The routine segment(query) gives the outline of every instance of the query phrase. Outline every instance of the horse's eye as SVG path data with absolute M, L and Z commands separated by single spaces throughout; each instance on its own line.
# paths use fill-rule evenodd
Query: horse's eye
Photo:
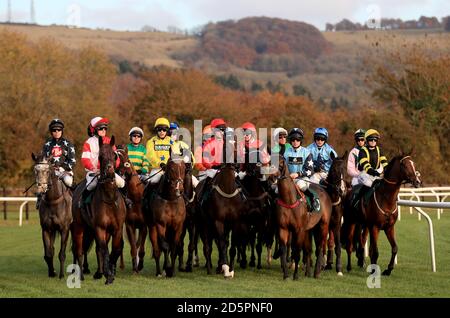
M 416 171 L 415 173 L 416 177 L 420 177 L 421 175 L 419 171 Z
M 130 168 L 131 166 L 129 162 L 125 162 L 124 165 L 126 168 Z

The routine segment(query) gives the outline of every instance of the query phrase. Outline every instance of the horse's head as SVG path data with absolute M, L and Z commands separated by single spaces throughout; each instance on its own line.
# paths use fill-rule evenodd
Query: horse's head
M 32 158 L 34 162 L 34 169 L 35 179 L 37 186 L 37 190 L 36 194 L 40 195 L 45 194 L 48 190 L 51 184 L 51 164 L 50 162 L 52 157 L 46 158 L 43 153 L 36 155 L 32 152 Z
M 280 154 L 279 153 L 278 162 L 278 169 L 272 169 L 269 178 L 272 182 L 276 182 L 276 180 L 282 180 L 288 178 L 289 178 L 289 172 L 287 164 L 285 158 Z
M 100 172 L 100 176 L 99 181 L 103 182 L 108 181 L 114 182 L 115 176 L 115 163 L 118 155 L 113 149 L 114 143 L 115 141 L 114 136 L 112 136 L 109 144 L 103 143 L 103 138 L 99 136 L 99 152 Z
M 116 154 L 118 155 L 119 159 L 119 167 L 116 169 L 119 175 L 123 176 L 126 180 L 130 179 L 134 172 L 134 168 L 129 158 L 128 153 L 128 148 L 124 145 L 118 145 L 117 147 Z
M 346 189 L 345 180 L 347 160 L 348 151 L 346 151 L 342 157 L 335 157 L 333 152 L 331 153 L 331 157 L 333 161 L 327 176 L 326 182 L 332 191 L 336 191 L 341 196 L 345 195 Z
M 184 160 L 171 158 L 164 167 L 165 172 L 165 176 L 164 180 L 168 185 L 171 191 L 175 191 L 175 196 L 177 197 L 181 196 L 184 191 L 184 181 L 186 170 L 186 165 Z
M 389 163 L 385 170 L 384 177 L 388 182 L 390 181 L 392 182 L 401 183 L 403 182 L 410 183 L 416 188 L 420 187 L 422 182 L 420 178 L 420 171 L 416 170 L 415 165 L 411 157 L 411 152 L 408 154 L 404 154 L 394 157 Z

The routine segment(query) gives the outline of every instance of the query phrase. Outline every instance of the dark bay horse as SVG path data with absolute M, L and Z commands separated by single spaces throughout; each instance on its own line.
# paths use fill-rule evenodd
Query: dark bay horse
M 235 174 L 237 166 L 233 163 L 224 163 L 220 167 L 217 173 L 209 185 L 210 189 L 207 189 L 210 193 L 203 203 L 201 210 L 203 222 L 200 236 L 201 235 L 206 263 L 207 273 L 211 275 L 212 267 L 211 255 L 212 251 L 212 241 L 215 240 L 219 253 L 219 258 L 216 273 L 223 273 L 225 278 L 232 278 L 234 275 L 234 259 L 236 255 L 236 249 L 240 249 L 241 256 L 245 257 L 245 251 L 241 251 L 246 245 L 246 226 L 241 221 L 246 209 L 246 205 L 243 197 L 241 194 L 241 188 L 237 186 Z M 228 261 L 228 238 L 232 231 L 230 254 L 230 261 Z M 241 262 L 246 262 L 246 260 L 241 260 Z
M 343 275 L 342 271 L 341 252 L 341 222 L 344 212 L 344 202 L 347 191 L 347 186 L 346 181 L 347 175 L 347 171 L 346 167 L 347 163 L 347 156 L 348 152 L 346 151 L 342 157 L 332 157 L 333 161 L 328 174 L 327 178 L 324 183 L 326 185 L 326 189 L 332 201 L 332 214 L 330 220 L 329 231 L 327 262 L 325 269 L 331 269 L 333 262 L 333 246 L 336 254 L 336 271 L 339 276 Z
M 356 218 L 368 231 L 370 235 L 370 242 L 369 253 L 371 264 L 376 264 L 379 255 L 377 243 L 380 229 L 384 231 L 391 246 L 391 258 L 387 269 L 383 271 L 382 275 L 390 275 L 394 267 L 394 262 L 398 249 L 395 237 L 395 225 L 398 215 L 398 207 L 397 205 L 398 195 L 401 185 L 405 183 L 410 183 L 416 188 L 421 186 L 420 174 L 416 169 L 413 161 L 411 157 L 411 152 L 397 156 L 393 158 L 385 168 L 384 174 L 375 190 L 366 203 L 364 199 L 361 199 L 357 211 L 351 211 L 352 203 L 347 201 L 351 213 L 355 213 L 359 216 Z M 365 243 L 366 237 L 360 232 L 349 231 L 350 234 L 354 234 L 360 236 L 360 244 L 362 248 Z M 348 258 L 348 264 L 347 269 L 351 271 L 351 249 L 347 248 Z M 359 253 L 358 258 L 364 257 L 363 253 Z M 351 242 L 353 237 L 349 236 L 347 241 Z M 351 195 L 347 197 L 350 201 Z
M 179 264 L 179 270 L 181 271 L 192 272 L 192 267 L 198 264 L 198 244 L 199 232 L 198 230 L 199 216 L 196 212 L 198 203 L 196 194 L 192 180 L 192 163 L 186 163 L 186 170 L 183 187 L 184 191 L 183 195 L 186 203 L 186 216 L 178 250 Z M 184 239 L 187 232 L 189 236 L 188 255 L 186 265 L 183 264 L 184 248 Z
M 74 215 L 74 221 L 72 225 L 73 252 L 78 264 L 83 264 L 83 258 L 87 252 L 86 247 L 91 245 L 90 239 L 95 236 L 98 270 L 93 278 L 100 278 L 104 275 L 107 278 L 105 284 L 111 284 L 114 280 L 117 261 L 122 252 L 123 246 L 123 226 L 126 215 L 126 208 L 124 200 L 122 196 L 119 192 L 115 180 L 115 164 L 117 156 L 113 149 L 115 137 L 113 135 L 109 144 L 103 144 L 102 138 L 99 136 L 99 151 L 100 173 L 98 177 L 98 183 L 93 195 L 90 205 L 90 213 L 78 207 L 78 201 L 83 190 L 82 184 L 75 190 L 73 207 Z M 111 254 L 109 254 L 108 245 L 110 238 L 112 238 L 112 247 Z
M 185 175 L 185 162 L 181 159 L 170 158 L 166 165 L 163 168 L 165 172 L 163 175 L 156 191 L 147 191 L 145 195 L 150 196 L 146 198 L 147 206 L 144 206 L 144 214 L 149 230 L 149 234 L 153 249 L 153 254 L 156 264 L 156 276 L 161 276 L 160 260 L 161 250 L 164 254 L 164 268 L 167 277 L 175 277 L 175 263 L 186 214 L 186 210 L 185 201 L 183 197 L 183 186 Z M 168 263 L 170 255 L 170 265 Z
M 246 163 L 242 165 L 242 169 L 245 173 L 245 176 L 241 182 L 245 193 L 247 208 L 247 212 L 244 220 L 249 228 L 248 232 L 251 251 L 249 266 L 252 267 L 262 268 L 261 261 L 262 247 L 263 243 L 267 246 L 267 260 L 269 267 L 271 263 L 271 248 L 273 244 L 275 232 L 273 209 L 273 204 L 272 199 L 268 191 L 269 186 L 261 173 L 260 169 L 263 165 L 260 163 Z M 256 248 L 256 258 L 255 255 L 255 246 Z
M 280 156 L 279 163 L 279 169 L 275 175 L 277 179 L 278 189 L 278 196 L 276 209 L 279 239 L 279 243 L 281 251 L 281 262 L 284 280 L 288 277 L 287 252 L 289 236 L 292 235 L 292 255 L 295 265 L 293 278 L 298 280 L 298 267 L 300 259 L 300 253 L 303 249 L 304 254 L 303 259 L 307 260 L 306 268 L 308 275 L 311 265 L 311 255 L 312 251 L 310 232 L 308 231 L 312 229 L 316 246 L 316 263 L 314 273 L 315 278 L 319 277 L 324 262 L 323 258 L 328 232 L 328 228 L 332 210 L 331 201 L 327 193 L 320 187 L 313 184 L 310 185 L 319 195 L 321 206 L 320 211 L 316 213 L 307 212 L 307 206 L 306 201 L 303 195 L 298 196 L 299 192 L 290 176 L 284 157 Z
M 51 158 L 46 158 L 42 153 L 37 156 L 32 153 L 32 158 L 34 162 L 34 171 L 36 179 L 37 189 L 37 194 L 43 196 L 39 208 L 40 223 L 42 231 L 42 237 L 45 255 L 44 258 L 47 264 L 49 277 L 55 277 L 56 275 L 53 264 L 54 248 L 54 244 L 56 233 L 60 233 L 61 237 L 61 245 L 59 255 L 60 267 L 59 278 L 64 277 L 64 265 L 66 256 L 65 252 L 69 235 L 70 227 L 72 220 L 72 196 L 71 192 L 58 177 L 55 172 L 56 167 L 50 163 Z
M 132 260 L 132 269 L 134 273 L 137 273 L 143 269 L 143 265 L 145 253 L 145 243 L 147 235 L 147 227 L 142 209 L 142 200 L 145 186 L 141 181 L 128 156 L 128 148 L 125 146 L 118 146 L 117 152 L 120 159 L 120 165 L 117 171 L 125 180 L 127 197 L 132 201 L 132 205 L 128 207 L 125 220 L 127 236 L 131 247 L 130 252 Z M 137 236 L 136 231 L 140 231 Z

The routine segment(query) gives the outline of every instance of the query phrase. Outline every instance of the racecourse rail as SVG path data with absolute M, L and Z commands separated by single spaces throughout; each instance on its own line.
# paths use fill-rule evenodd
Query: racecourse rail
M 439 220 L 441 215 L 445 209 L 450 209 L 450 202 L 445 202 L 450 196 L 450 187 L 424 187 L 422 188 L 401 188 L 398 197 L 398 220 L 401 221 L 401 206 L 410 207 L 410 213 L 412 214 L 414 208 L 418 214 L 418 219 L 421 220 L 421 216 L 424 216 L 427 221 L 429 229 L 430 250 L 432 271 L 436 273 L 436 266 L 433 223 L 429 215 L 421 209 L 424 208 L 430 208 L 437 209 L 437 219 Z M 0 202 L 22 202 L 19 209 L 19 226 L 22 226 L 23 212 L 24 207 L 30 202 L 36 202 L 38 198 L 32 197 L 0 197 Z M 365 253 L 367 257 L 367 245 L 366 243 Z M 436 201 L 429 201 L 430 198 Z M 422 199 L 428 199 L 427 201 L 423 201 Z M 404 198 L 408 198 L 408 200 L 404 200 Z

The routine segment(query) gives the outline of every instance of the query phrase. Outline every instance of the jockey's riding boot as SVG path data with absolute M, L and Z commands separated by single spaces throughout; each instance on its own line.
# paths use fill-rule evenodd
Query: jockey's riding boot
M 309 198 L 311 203 L 312 211 L 313 212 L 319 212 L 321 207 L 319 198 L 315 196 L 315 194 L 310 190 L 308 190 L 304 192 Z
M 127 196 L 126 190 L 127 192 L 127 190 L 124 186 L 123 188 L 119 188 L 119 191 L 122 195 L 125 202 L 127 208 L 130 209 L 132 208 L 133 204 L 133 203 Z
M 42 197 L 43 196 L 39 194 L 40 195 L 37 195 L 36 208 L 38 211 L 41 203 Z

